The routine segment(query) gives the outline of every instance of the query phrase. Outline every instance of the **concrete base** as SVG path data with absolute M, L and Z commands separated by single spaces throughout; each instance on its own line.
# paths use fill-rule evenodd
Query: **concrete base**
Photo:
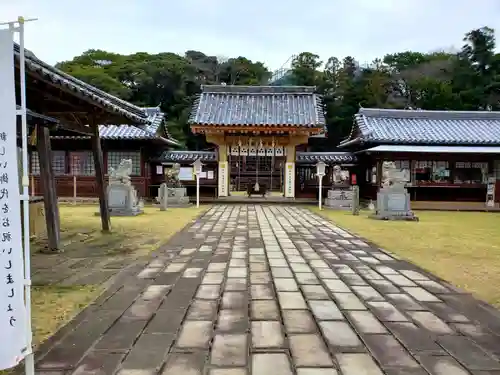
M 183 196 L 185 197 L 177 198 L 169 197 L 167 201 L 167 209 L 171 207 L 187 207 L 191 206 L 190 200 L 188 196 Z
M 323 206 L 325 209 L 334 210 L 347 211 L 352 210 L 352 207 L 350 206 L 343 206 L 335 205 L 330 203 L 325 200 Z
M 140 209 L 134 210 L 127 210 L 113 209 L 109 209 L 110 213 L 110 216 L 118 216 L 122 217 L 127 216 L 137 216 L 145 213 L 144 212 L 144 211 Z M 96 212 L 95 214 L 96 216 L 100 216 L 100 212 Z
M 378 220 L 397 221 L 419 221 L 418 217 L 412 213 L 411 214 L 401 215 L 380 214 L 375 214 L 369 215 L 369 218 Z

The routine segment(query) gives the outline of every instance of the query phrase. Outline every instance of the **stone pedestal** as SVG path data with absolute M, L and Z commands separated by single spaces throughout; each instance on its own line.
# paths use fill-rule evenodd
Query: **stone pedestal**
M 370 218 L 382 220 L 395 220 L 418 221 L 418 217 L 411 211 L 410 202 L 410 196 L 406 189 L 401 189 L 388 187 L 380 189 L 377 195 L 376 209 L 375 214 L 370 215 Z
M 180 187 L 176 188 L 168 188 L 167 202 L 167 206 L 170 207 L 185 207 L 190 205 L 189 198 L 187 195 L 185 187 Z
M 108 201 L 109 209 L 111 216 L 134 216 L 144 213 L 140 206 L 137 198 L 137 194 L 133 186 L 129 184 L 111 183 L 107 189 Z
M 354 196 L 353 193 L 352 188 L 342 188 L 334 188 L 328 191 L 324 203 L 324 207 L 331 209 L 346 210 L 352 209 L 353 205 L 353 200 Z

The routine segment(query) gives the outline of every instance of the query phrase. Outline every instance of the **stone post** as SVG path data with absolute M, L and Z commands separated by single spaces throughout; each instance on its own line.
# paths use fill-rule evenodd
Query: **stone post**
M 166 183 L 162 183 L 160 186 L 158 195 L 160 207 L 160 211 L 165 211 L 167 210 L 168 194 L 168 188 Z
M 352 208 L 352 214 L 356 216 L 359 215 L 360 206 L 359 195 L 359 187 L 358 185 L 354 185 L 352 188 L 353 195 Z

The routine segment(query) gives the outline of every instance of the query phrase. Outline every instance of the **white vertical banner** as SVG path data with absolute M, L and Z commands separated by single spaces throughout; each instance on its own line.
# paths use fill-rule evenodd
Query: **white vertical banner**
M 20 202 L 19 176 L 17 156 L 16 113 L 14 66 L 13 49 L 13 32 L 9 30 L 0 30 L 0 174 L 0 333 L 4 344 L 0 348 L 0 369 L 10 368 L 18 364 L 26 355 L 26 339 L 27 335 L 26 314 L 24 302 L 24 272 Z
M 285 165 L 285 197 L 289 197 L 291 198 L 295 197 L 295 163 L 293 162 L 287 162 Z
M 223 162 L 219 161 L 218 166 L 218 196 L 220 197 L 224 197 L 228 196 L 228 162 Z

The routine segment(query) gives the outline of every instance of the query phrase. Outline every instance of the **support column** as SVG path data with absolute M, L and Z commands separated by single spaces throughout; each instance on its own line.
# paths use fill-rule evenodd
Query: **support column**
M 48 245 L 48 249 L 52 251 L 58 251 L 60 248 L 60 221 L 55 181 L 52 169 L 52 154 L 49 130 L 47 127 L 39 127 L 37 134 L 37 149 L 39 157 L 40 172 L 40 176 L 44 200 L 45 217 L 47 229 Z
M 296 143 L 292 143 L 286 146 L 286 152 L 285 175 L 285 182 L 284 180 L 285 186 L 285 197 L 291 198 L 295 198 L 295 165 L 296 153 L 295 151 L 296 147 Z
M 110 232 L 111 225 L 110 222 L 110 214 L 108 204 L 105 180 L 104 177 L 104 167 L 102 151 L 99 133 L 99 129 L 98 124 L 94 123 L 90 124 L 93 129 L 94 134 L 91 138 L 92 144 L 93 157 L 95 166 L 96 180 L 96 184 L 97 192 L 99 199 L 101 222 L 103 232 Z
M 223 142 L 218 145 L 218 158 L 219 156 L 218 165 L 218 197 L 227 197 L 229 194 L 229 177 L 230 171 L 228 161 L 227 149 L 227 145 Z

